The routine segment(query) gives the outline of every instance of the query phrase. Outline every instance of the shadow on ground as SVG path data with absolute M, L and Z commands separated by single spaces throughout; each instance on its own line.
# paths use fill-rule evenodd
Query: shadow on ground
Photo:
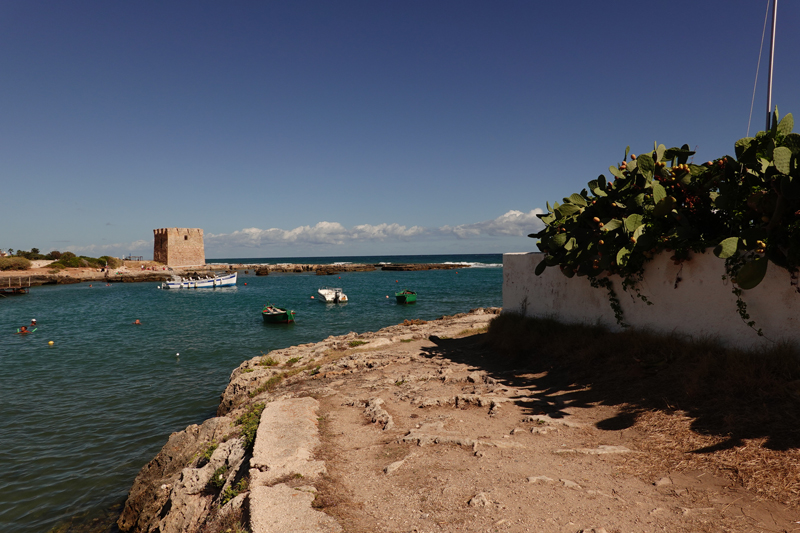
M 492 377 L 510 386 L 537 390 L 538 403 L 518 402 L 534 414 L 547 414 L 552 417 L 568 416 L 564 408 L 589 407 L 600 404 L 618 407 L 618 415 L 597 423 L 600 430 L 617 431 L 632 427 L 642 413 L 656 410 L 668 413 L 680 412 L 693 420 L 691 429 L 701 434 L 717 437 L 721 441 L 714 446 L 692 450 L 691 453 L 703 454 L 738 446 L 745 439 L 765 439 L 763 446 L 773 450 L 788 450 L 800 447 L 800 366 L 795 349 L 784 346 L 763 352 L 744 352 L 723 347 L 713 340 L 695 341 L 643 332 L 613 333 L 597 327 L 567 326 L 550 321 L 502 315 L 491 324 L 488 333 L 453 339 L 430 337 L 436 346 L 423 350 L 430 357 L 437 356 L 485 370 Z

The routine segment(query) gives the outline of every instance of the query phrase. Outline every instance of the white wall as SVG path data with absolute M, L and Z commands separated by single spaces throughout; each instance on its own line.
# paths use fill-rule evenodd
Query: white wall
M 764 337 L 759 337 L 754 330 L 745 325 L 737 312 L 735 296 L 731 292 L 730 281 L 723 281 L 724 261 L 714 256 L 710 250 L 704 254 L 694 254 L 691 260 L 677 267 L 669 259 L 670 253 L 661 253 L 647 264 L 640 290 L 654 305 L 647 306 L 631 292 L 623 292 L 619 276 L 611 277 L 624 312 L 624 321 L 634 327 L 663 332 L 676 332 L 697 337 L 710 336 L 718 337 L 725 344 L 745 347 L 768 346 L 776 341 L 787 340 L 800 344 L 800 294 L 787 271 L 773 264 L 769 265 L 765 279 L 756 287 L 742 293 L 751 318 L 764 333 Z M 619 330 L 605 289 L 592 288 L 585 277 L 566 278 L 557 267 L 547 267 L 540 277 L 534 274 L 535 267 L 545 256 L 541 253 L 504 253 L 503 310 L 519 312 L 529 316 L 548 316 L 567 323 L 600 323 Z

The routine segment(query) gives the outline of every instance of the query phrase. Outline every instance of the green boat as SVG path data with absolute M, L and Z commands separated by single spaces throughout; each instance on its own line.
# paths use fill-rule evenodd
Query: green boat
M 265 323 L 287 323 L 294 322 L 295 311 L 282 309 L 267 303 L 262 310 L 262 316 Z
M 398 304 L 410 304 L 416 302 L 417 294 L 416 292 L 405 289 L 403 291 L 395 293 L 395 296 Z

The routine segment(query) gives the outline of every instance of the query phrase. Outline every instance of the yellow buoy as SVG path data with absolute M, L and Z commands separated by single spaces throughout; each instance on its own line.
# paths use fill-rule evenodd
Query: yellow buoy
M 54 340 L 53 342 L 52 340 L 48 342 L 49 345 L 53 345 L 54 344 Z

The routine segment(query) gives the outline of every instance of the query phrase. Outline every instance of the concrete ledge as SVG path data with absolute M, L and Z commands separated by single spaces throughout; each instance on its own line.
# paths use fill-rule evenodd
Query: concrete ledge
M 694 254 L 691 260 L 676 266 L 669 259 L 670 253 L 661 253 L 648 263 L 640 290 L 654 305 L 647 305 L 630 292 L 623 292 L 619 276 L 611 277 L 623 309 L 625 322 L 634 327 L 666 333 L 674 332 L 695 337 L 718 337 L 724 344 L 751 348 L 771 345 L 779 340 L 800 344 L 800 294 L 786 270 L 770 263 L 765 279 L 755 288 L 744 292 L 743 297 L 756 328 L 762 328 L 765 336 L 760 337 L 742 321 L 737 312 L 736 300 L 729 281 L 723 281 L 724 261 L 714 256 L 709 249 L 706 254 Z M 616 323 L 605 289 L 594 289 L 585 277 L 566 278 L 557 267 L 547 267 L 540 277 L 534 274 L 535 267 L 545 256 L 541 253 L 503 254 L 503 309 L 534 317 L 551 317 L 566 323 L 602 324 L 613 329 L 621 329 Z
M 251 527 L 254 533 L 339 533 L 342 529 L 336 520 L 322 512 L 312 508 L 312 502 L 315 497 L 313 488 L 298 487 L 294 489 L 283 484 L 279 484 L 272 487 L 257 487 L 250 493 Z
M 252 480 L 255 485 L 264 485 L 272 483 L 282 477 L 298 474 L 306 478 L 313 478 L 326 472 L 323 461 L 313 461 L 313 451 L 319 444 L 317 421 L 318 400 L 308 397 L 274 401 L 267 404 L 262 414 L 256 436 L 251 464 L 252 472 Z

